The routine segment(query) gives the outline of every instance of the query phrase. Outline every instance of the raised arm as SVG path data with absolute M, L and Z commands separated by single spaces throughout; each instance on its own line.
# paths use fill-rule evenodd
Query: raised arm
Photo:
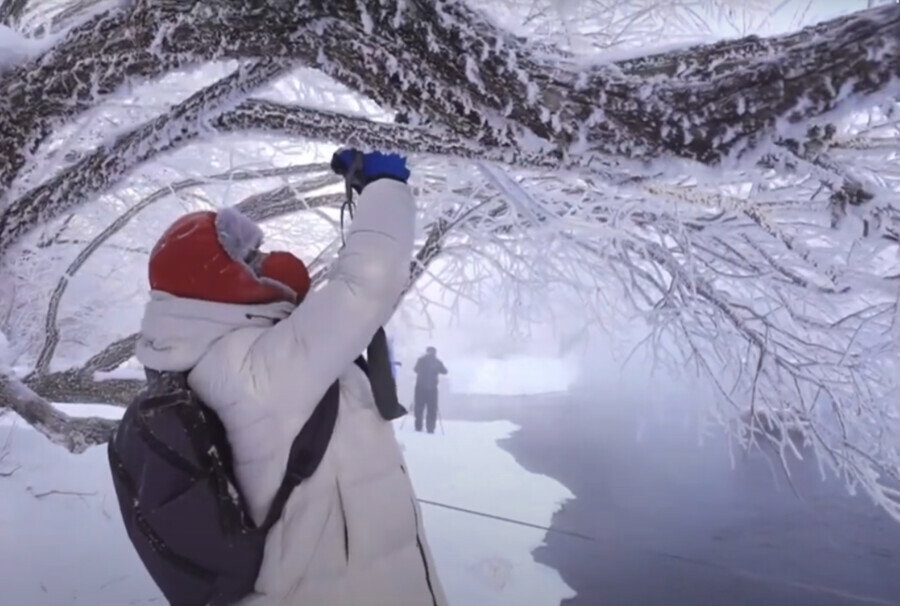
M 365 349 L 378 328 L 387 323 L 400 299 L 409 276 L 408 271 L 414 242 L 415 204 L 406 180 L 409 175 L 402 157 L 366 154 L 363 168 L 365 178 L 358 183 L 360 194 L 353 222 L 346 237 L 346 243 L 323 286 L 309 294 L 290 317 L 268 330 L 252 348 L 249 363 L 255 367 L 254 375 L 267 383 L 264 387 L 272 396 L 272 401 L 290 403 L 277 412 L 301 425 L 332 382 L 342 374 Z

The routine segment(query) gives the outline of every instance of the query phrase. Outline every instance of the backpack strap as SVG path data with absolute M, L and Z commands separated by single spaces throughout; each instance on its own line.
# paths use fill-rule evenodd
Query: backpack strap
M 409 412 L 400 404 L 398 399 L 396 383 L 393 375 L 386 334 L 383 328 L 378 328 L 367 350 L 365 359 L 359 358 L 356 362 L 368 375 L 376 406 L 384 420 L 390 421 L 405 416 Z
M 266 532 L 278 521 L 293 490 L 304 480 L 309 478 L 319 466 L 333 434 L 339 407 L 339 382 L 335 381 L 329 388 L 292 444 L 285 476 L 276 493 L 261 529 Z M 389 421 L 404 416 L 408 412 L 398 401 L 396 385 L 392 374 L 385 330 L 379 327 L 367 349 L 366 359 L 361 356 L 354 362 L 368 375 L 376 405 L 382 417 Z
M 329 388 L 320 402 L 293 442 L 290 452 L 285 476 L 274 497 L 267 516 L 261 527 L 264 532 L 268 532 L 279 519 L 292 492 L 302 481 L 309 478 L 320 464 L 332 436 L 338 412 L 339 396 L 339 384 L 336 380 Z

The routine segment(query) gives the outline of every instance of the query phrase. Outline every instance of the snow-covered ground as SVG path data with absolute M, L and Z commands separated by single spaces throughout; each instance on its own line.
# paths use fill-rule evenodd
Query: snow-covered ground
M 104 447 L 93 448 L 81 455 L 71 455 L 46 440 L 10 413 L 0 419 L 0 603 L 11 606 L 55 606 L 83 604 L 92 606 L 161 605 L 163 601 L 132 550 L 123 529 L 107 467 Z M 419 498 L 425 500 L 547 527 L 561 503 L 573 495 L 554 479 L 528 472 L 496 444 L 517 429 L 510 423 L 443 422 L 444 432 L 433 435 L 413 433 L 410 421 L 395 423 Z M 452 606 L 554 606 L 574 593 L 555 571 L 534 561 L 530 552 L 543 542 L 543 531 L 429 504 L 422 504 L 425 524 Z M 70 414 L 118 416 L 119 410 L 103 406 L 67 406 L 63 409 Z

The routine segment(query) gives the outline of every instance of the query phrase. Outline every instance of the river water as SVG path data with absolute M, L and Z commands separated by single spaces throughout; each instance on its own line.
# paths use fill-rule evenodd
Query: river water
M 863 496 L 851 497 L 840 483 L 822 480 L 817 467 L 810 462 L 792 464 L 792 481 L 762 452 L 740 457 L 732 468 L 723 439 L 706 440 L 702 447 L 688 423 L 656 423 L 638 441 L 639 412 L 605 406 L 600 394 L 581 393 L 546 398 L 525 405 L 511 398 L 456 399 L 442 408 L 443 417 L 476 420 L 510 419 L 522 429 L 502 444 L 527 469 L 557 478 L 576 495 L 554 518 L 554 528 L 587 535 L 589 540 L 551 531 L 535 557 L 555 569 L 578 594 L 564 606 L 825 606 L 900 605 L 900 524 L 890 519 Z

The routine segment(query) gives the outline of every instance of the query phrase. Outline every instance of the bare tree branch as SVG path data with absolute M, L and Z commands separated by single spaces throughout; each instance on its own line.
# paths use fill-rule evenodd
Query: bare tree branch
M 900 10 L 888 6 L 835 19 L 795 34 L 763 40 L 753 37 L 611 63 L 590 64 L 547 45 L 535 45 L 502 30 L 463 0 L 341 0 L 294 3 L 198 0 L 134 0 L 74 28 L 53 51 L 0 75 L 0 198 L 20 212 L 59 217 L 118 181 L 132 166 L 99 149 L 83 167 L 103 178 L 51 180 L 32 203 L 9 200 L 9 188 L 51 130 L 115 94 L 124 84 L 223 59 L 290 61 L 320 70 L 395 115 L 394 125 L 253 99 L 195 116 L 211 131 L 251 131 L 508 164 L 523 169 L 503 180 L 478 175 L 477 188 L 493 187 L 498 193 L 471 215 L 462 210 L 482 193 L 478 188 L 429 225 L 425 243 L 410 268 L 411 283 L 440 252 L 452 264 L 500 274 L 519 305 L 522 292 L 569 280 L 588 305 L 595 305 L 606 279 L 622 281 L 623 299 L 653 320 L 654 338 L 673 336 L 672 360 L 692 362 L 720 391 L 714 414 L 752 427 L 761 414 L 783 429 L 794 423 L 828 464 L 884 503 L 889 493 L 877 477 L 900 478 L 890 369 L 894 367 L 900 308 L 890 270 L 872 269 L 893 251 L 864 242 L 842 230 L 861 216 L 866 236 L 879 220 L 900 222 L 893 195 L 900 177 L 893 141 L 900 131 L 895 96 L 900 75 Z M 40 370 L 27 383 L 49 397 L 125 403 L 143 381 L 97 380 L 96 371 L 112 369 L 132 354 L 134 335 L 110 346 L 78 369 L 47 374 L 54 345 L 46 345 Z M 261 220 L 285 212 L 341 202 L 340 195 L 306 198 L 331 181 L 314 177 L 307 183 L 289 184 L 242 201 L 245 212 Z M 758 166 L 682 175 L 684 163 L 648 161 L 675 157 L 713 165 L 751 153 Z M 147 130 L 131 147 L 150 150 L 139 162 L 190 138 Z M 38 216 L 31 224 L 0 225 L 0 250 L 46 219 Z M 863 152 L 850 159 L 848 150 L 876 149 L 882 158 L 877 168 L 868 167 Z M 871 127 L 845 119 L 863 104 Z M 461 293 L 461 281 L 435 273 L 443 287 Z M 792 447 L 782 433 L 773 436 L 782 451 Z M 835 144 L 841 128 L 854 141 Z
M 426 239 L 423 245 L 416 254 L 414 259 L 410 265 L 410 275 L 408 285 L 404 293 L 408 292 L 416 282 L 425 272 L 432 261 L 439 256 L 442 249 L 442 245 L 449 232 L 454 224 L 449 217 L 441 217 L 428 229 Z

